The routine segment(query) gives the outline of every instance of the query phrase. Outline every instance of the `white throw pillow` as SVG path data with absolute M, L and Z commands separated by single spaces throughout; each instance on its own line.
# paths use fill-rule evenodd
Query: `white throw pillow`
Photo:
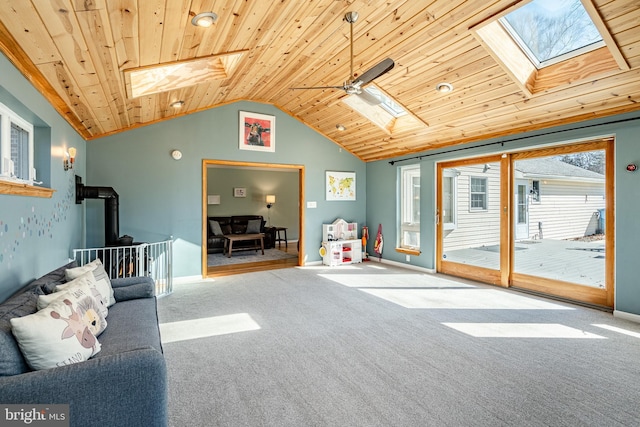
M 101 347 L 99 342 L 86 323 L 81 313 L 83 300 L 92 298 L 84 294 L 80 299 L 71 294 L 61 300 L 52 301 L 47 307 L 33 314 L 11 319 L 12 331 L 23 355 L 30 367 L 35 370 L 46 369 L 77 363 L 88 359 L 100 351 Z
M 65 275 L 67 280 L 72 280 L 77 278 L 88 272 L 92 272 L 97 282 L 104 281 L 104 284 L 100 284 L 100 289 L 103 285 L 108 287 L 108 295 L 106 295 L 108 302 L 107 306 L 109 307 L 116 303 L 114 296 L 110 280 L 106 272 L 100 259 L 99 258 L 91 262 L 82 266 L 65 270 Z
M 85 323 L 96 337 L 100 335 L 107 326 L 106 315 L 107 309 L 106 305 L 99 303 L 93 295 L 94 291 L 86 284 L 86 280 L 80 278 L 68 283 L 72 285 L 64 289 L 60 290 L 48 295 L 39 295 L 37 302 L 37 306 L 38 310 L 44 309 L 53 302 L 59 300 L 63 300 L 71 295 L 79 299 L 79 312 Z
M 96 280 L 92 272 L 90 271 L 68 282 L 61 285 L 56 285 L 54 293 L 47 296 L 55 296 L 56 293 L 81 285 L 87 286 L 90 290 L 90 294 L 95 298 L 100 308 L 102 315 L 106 318 L 108 314 L 109 298 L 113 289 L 103 280 Z

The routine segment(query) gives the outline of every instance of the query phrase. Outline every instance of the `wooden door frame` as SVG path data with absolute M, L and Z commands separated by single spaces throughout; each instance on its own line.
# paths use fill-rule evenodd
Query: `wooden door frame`
M 443 273 L 467 278 L 505 287 L 508 287 L 508 269 L 509 253 L 511 244 L 510 239 L 512 233 L 508 232 L 511 212 L 508 207 L 509 193 L 511 186 L 509 180 L 510 175 L 508 166 L 509 158 L 505 155 L 498 154 L 468 159 L 437 163 L 436 191 L 437 195 L 436 220 L 436 270 Z M 442 185 L 443 169 L 486 163 L 495 163 L 500 162 L 501 171 L 500 176 L 500 204 L 501 208 L 500 225 L 500 270 L 467 265 L 444 260 L 442 256 L 443 250 L 443 225 L 440 214 L 443 200 Z
M 298 241 L 299 245 L 298 252 L 298 260 L 297 265 L 301 267 L 304 253 L 304 208 L 305 202 L 304 193 L 305 171 L 304 165 L 284 164 L 250 162 L 208 159 L 203 159 L 202 164 L 202 198 L 201 202 L 202 210 L 202 242 L 201 246 L 202 252 L 202 275 L 203 279 L 208 277 L 207 268 L 207 219 L 208 215 L 207 204 L 207 175 L 209 166 L 228 166 L 240 168 L 246 167 L 270 169 L 293 169 L 298 170 L 298 184 L 299 188 L 298 197 L 299 206 L 298 213 Z
M 614 197 L 615 193 L 614 172 L 614 136 L 587 139 L 583 142 L 578 142 L 550 147 L 526 149 L 513 153 L 437 163 L 436 190 L 437 197 L 436 214 L 436 271 L 505 287 L 515 287 L 606 307 L 614 307 L 615 285 L 615 226 Z M 517 160 L 581 152 L 604 149 L 606 158 L 605 171 L 605 206 L 606 210 L 605 223 L 605 289 L 596 288 L 529 275 L 514 272 L 514 262 L 513 227 L 512 220 L 515 214 L 515 198 L 512 194 L 514 162 Z M 501 196 L 502 215 L 500 223 L 500 272 L 494 270 L 446 261 L 442 259 L 443 247 L 443 227 L 440 216 L 443 198 L 442 189 L 443 169 L 480 163 L 495 162 L 497 157 L 501 159 Z
M 605 222 L 605 289 L 589 287 L 572 283 L 538 277 L 515 272 L 513 266 L 513 256 L 511 257 L 510 276 L 509 280 L 510 286 L 543 293 L 588 303 L 612 308 L 614 304 L 615 288 L 615 266 L 614 261 L 615 257 L 614 202 L 615 189 L 614 178 L 614 137 L 591 138 L 584 142 L 530 150 L 511 154 L 511 165 L 518 160 L 589 151 L 605 150 L 605 207 L 606 211 Z M 512 210 L 516 208 L 512 199 Z

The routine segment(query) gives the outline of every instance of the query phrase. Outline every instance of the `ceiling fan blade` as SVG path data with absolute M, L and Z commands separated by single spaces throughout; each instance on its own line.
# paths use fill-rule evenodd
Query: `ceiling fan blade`
M 289 89 L 293 90 L 308 89 L 340 89 L 345 90 L 345 87 L 343 86 L 319 86 L 317 87 L 290 87 Z
M 359 86 L 365 85 L 368 83 L 386 73 L 392 69 L 395 65 L 394 61 L 390 58 L 385 59 L 376 65 L 365 72 L 354 81 L 352 85 Z
M 382 101 L 376 96 L 370 93 L 365 90 L 356 95 L 359 96 L 359 97 L 370 105 L 378 105 L 382 103 Z

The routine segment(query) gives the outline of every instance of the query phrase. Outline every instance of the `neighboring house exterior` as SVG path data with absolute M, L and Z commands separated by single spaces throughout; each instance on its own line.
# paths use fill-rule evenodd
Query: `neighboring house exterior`
M 498 245 L 500 237 L 500 163 L 490 163 L 444 169 L 443 174 L 443 248 L 445 253 L 453 250 Z
M 524 205 L 520 204 L 520 209 L 516 209 L 516 240 L 531 239 L 572 239 L 602 233 L 599 220 L 600 210 L 605 209 L 605 179 L 604 175 L 566 163 L 552 157 L 516 161 L 515 190 L 527 194 L 528 215 L 524 216 L 522 209 Z M 521 188 L 526 185 L 526 189 Z
M 542 239 L 571 239 L 601 233 L 600 213 L 605 207 L 605 176 L 567 163 L 551 157 L 516 161 L 514 186 L 515 200 L 515 240 Z M 453 168 L 444 171 L 443 176 L 443 244 L 444 251 L 498 245 L 500 234 L 500 164 L 492 163 Z

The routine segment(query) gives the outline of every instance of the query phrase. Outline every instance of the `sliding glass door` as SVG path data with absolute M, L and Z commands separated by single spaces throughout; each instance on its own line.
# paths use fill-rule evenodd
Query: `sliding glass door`
M 501 188 L 502 174 L 504 160 L 499 155 L 480 159 L 452 162 L 441 164 L 438 171 L 440 184 L 439 189 L 438 236 L 438 270 L 450 274 L 466 277 L 479 278 L 490 283 L 501 283 L 500 273 L 502 260 L 501 253 L 504 249 L 501 240 L 504 201 Z
M 613 306 L 613 201 L 612 140 L 600 140 L 587 143 L 498 156 L 443 163 L 438 165 L 437 271 L 503 286 L 512 286 L 605 306 Z
M 528 191 L 515 191 L 514 208 L 513 259 L 510 286 L 523 288 L 605 306 L 613 306 L 613 223 L 607 226 L 613 215 L 611 153 L 612 142 L 598 141 L 582 145 L 515 154 L 511 157 L 516 188 L 525 184 Z M 519 222 L 525 215 L 520 212 L 526 212 L 526 227 Z

